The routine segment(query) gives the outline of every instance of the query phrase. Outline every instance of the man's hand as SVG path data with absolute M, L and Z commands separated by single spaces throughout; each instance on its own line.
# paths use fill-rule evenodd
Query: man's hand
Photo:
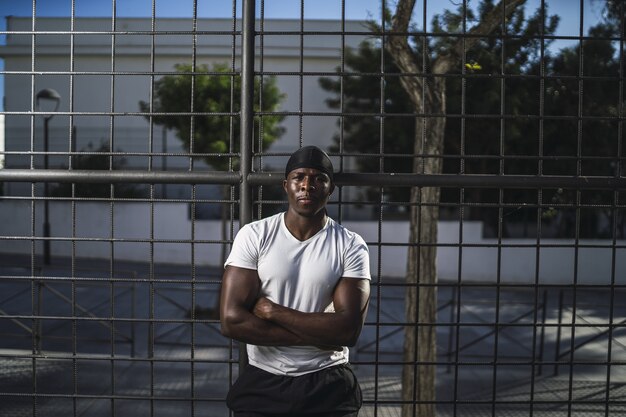
M 274 308 L 275 304 L 265 297 L 261 296 L 256 302 L 253 308 L 252 313 L 256 316 L 262 319 L 267 320 L 271 320 L 272 312 Z

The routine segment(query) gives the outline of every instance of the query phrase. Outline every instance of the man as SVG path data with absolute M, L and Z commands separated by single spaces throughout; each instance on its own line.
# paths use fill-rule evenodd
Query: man
M 228 394 L 227 403 L 236 417 L 339 416 L 356 416 L 361 405 L 361 392 L 355 377 L 348 365 L 348 346 L 354 346 L 361 331 L 367 310 L 370 289 L 369 254 L 364 240 L 327 217 L 326 205 L 334 188 L 332 164 L 327 154 L 317 147 L 307 146 L 293 153 L 286 166 L 283 187 L 287 195 L 289 206 L 286 212 L 244 226 L 236 236 L 231 253 L 226 261 L 221 293 L 220 313 L 222 333 L 226 336 L 247 343 L 249 363 Z

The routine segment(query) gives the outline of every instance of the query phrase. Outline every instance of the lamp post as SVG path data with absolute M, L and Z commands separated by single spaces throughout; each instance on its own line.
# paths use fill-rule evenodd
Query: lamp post
M 43 250 L 44 264 L 49 265 L 50 263 L 50 243 L 49 239 L 50 235 L 49 210 L 48 193 L 49 195 L 49 185 L 47 181 L 44 184 L 44 215 L 43 234 L 44 238 L 43 245 Z M 61 98 L 58 92 L 52 89 L 47 88 L 38 92 L 36 96 L 36 103 L 37 109 L 39 112 L 40 102 L 44 101 L 54 102 L 54 109 L 50 112 L 56 112 L 59 106 Z M 48 153 L 49 149 L 49 121 L 55 115 L 49 114 L 44 117 L 44 169 L 48 170 L 49 157 Z

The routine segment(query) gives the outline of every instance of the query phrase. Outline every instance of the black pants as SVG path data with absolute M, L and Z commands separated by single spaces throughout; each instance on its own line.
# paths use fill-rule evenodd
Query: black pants
M 233 386 L 227 396 L 227 404 L 237 417 L 356 417 L 362 402 L 361 391 L 355 376 L 348 365 L 340 365 L 324 369 L 320 371 L 295 377 L 274 375 L 253 366 L 248 365 Z

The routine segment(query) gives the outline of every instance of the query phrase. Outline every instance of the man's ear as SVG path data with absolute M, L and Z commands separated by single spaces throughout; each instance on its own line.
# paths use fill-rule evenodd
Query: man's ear
M 287 180 L 285 180 L 287 179 L 283 180 L 283 189 L 286 194 L 287 192 Z
M 332 195 L 333 192 L 335 188 L 335 184 L 333 183 L 331 183 L 330 192 L 329 191 L 329 196 Z

